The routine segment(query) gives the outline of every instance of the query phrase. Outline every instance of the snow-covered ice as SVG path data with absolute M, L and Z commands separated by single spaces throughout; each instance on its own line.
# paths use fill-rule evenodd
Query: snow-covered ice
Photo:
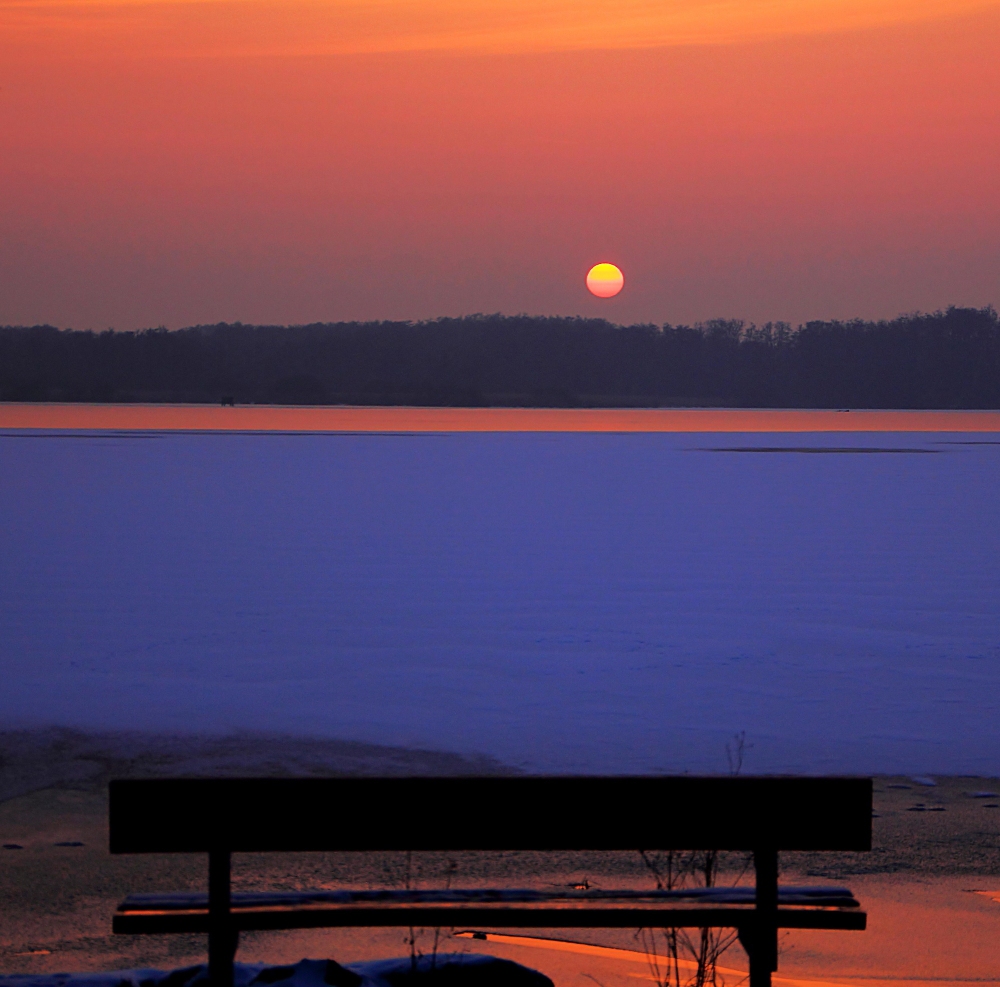
M 746 731 L 745 771 L 1000 773 L 1000 511 L 1000 444 L 981 434 L 448 434 L 424 435 L 156 434 L 78 435 L 0 434 L 0 726 L 65 725 L 97 729 L 281 731 L 492 755 L 510 764 L 540 771 L 725 771 L 727 738 Z M 904 449 L 909 452 L 716 451 L 762 449 Z

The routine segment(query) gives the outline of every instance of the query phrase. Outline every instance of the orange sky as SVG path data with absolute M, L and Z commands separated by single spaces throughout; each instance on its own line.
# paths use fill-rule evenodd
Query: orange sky
M 290 322 L 360 318 L 418 318 L 478 311 L 603 315 L 615 320 L 687 321 L 726 315 L 760 320 L 893 315 L 902 311 L 1000 300 L 1000 0 L 621 0 L 352 0 L 177 0 L 173 2 L 0 0 L 0 322 L 129 328 L 219 321 Z M 607 302 L 589 296 L 583 276 L 596 261 L 613 261 L 625 272 L 626 290 Z

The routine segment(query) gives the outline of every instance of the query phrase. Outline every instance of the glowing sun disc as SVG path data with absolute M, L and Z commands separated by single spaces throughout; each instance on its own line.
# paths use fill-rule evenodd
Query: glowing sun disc
M 609 298 L 619 293 L 622 289 L 624 282 L 623 274 L 617 266 L 609 263 L 599 263 L 591 268 L 587 275 L 586 281 L 587 287 L 592 294 L 600 298 Z

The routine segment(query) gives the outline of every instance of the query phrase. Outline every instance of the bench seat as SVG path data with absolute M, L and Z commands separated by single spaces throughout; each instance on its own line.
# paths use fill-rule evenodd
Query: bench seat
M 568 889 L 548 890 L 530 889 L 324 890 L 231 893 L 230 906 L 233 925 L 241 931 L 287 928 L 479 924 L 496 927 L 627 927 L 656 925 L 699 927 L 703 925 L 740 927 L 754 922 L 756 892 L 753 886 L 650 890 Z M 132 894 L 121 903 L 113 920 L 116 933 L 208 932 L 208 894 L 196 892 Z M 778 889 L 778 928 L 865 929 L 866 917 L 852 892 L 845 887 L 783 886 Z

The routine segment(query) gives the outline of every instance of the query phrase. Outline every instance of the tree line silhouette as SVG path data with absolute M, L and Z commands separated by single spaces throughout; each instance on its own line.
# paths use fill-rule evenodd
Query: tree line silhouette
M 417 322 L 332 323 L 285 327 L 223 324 L 168 331 L 162 328 L 133 332 L 60 330 L 51 326 L 0 327 L 0 401 L 137 402 L 193 402 L 463 406 L 676 406 L 918 408 L 1000 408 L 1000 318 L 994 308 L 950 308 L 941 313 L 905 315 L 890 321 L 809 322 L 796 328 L 781 322 L 760 326 L 727 319 L 692 325 L 616 325 L 599 319 L 482 315 Z

